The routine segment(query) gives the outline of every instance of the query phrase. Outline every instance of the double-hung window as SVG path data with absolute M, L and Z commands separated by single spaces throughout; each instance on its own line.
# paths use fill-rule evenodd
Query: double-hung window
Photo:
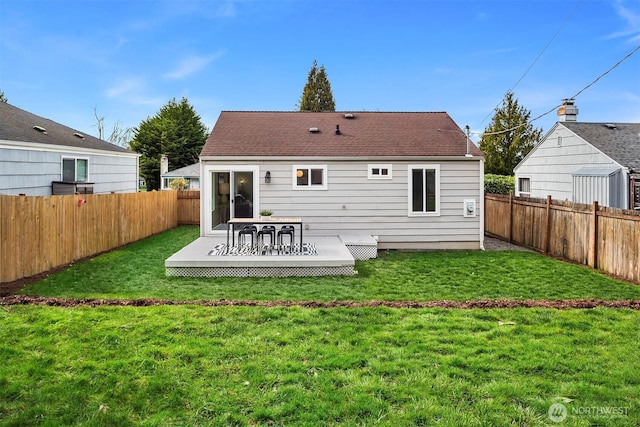
M 296 189 L 323 190 L 327 189 L 327 165 L 295 165 L 293 168 L 293 188 Z
M 518 180 L 518 195 L 527 197 L 530 196 L 530 178 L 528 177 L 519 177 Z
M 409 165 L 408 170 L 408 213 L 410 217 L 417 216 L 439 216 L 440 212 L 440 166 L 436 164 L 423 164 L 419 165 Z
M 89 171 L 88 166 L 89 160 L 86 158 L 73 158 L 64 157 L 62 160 L 62 181 L 69 182 L 87 182 L 89 179 Z

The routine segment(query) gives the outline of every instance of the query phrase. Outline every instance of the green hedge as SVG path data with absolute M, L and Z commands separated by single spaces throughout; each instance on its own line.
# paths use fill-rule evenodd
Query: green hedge
M 484 179 L 484 187 L 485 193 L 490 194 L 503 194 L 507 195 L 511 192 L 515 192 L 515 176 L 507 176 L 491 174 L 485 174 Z

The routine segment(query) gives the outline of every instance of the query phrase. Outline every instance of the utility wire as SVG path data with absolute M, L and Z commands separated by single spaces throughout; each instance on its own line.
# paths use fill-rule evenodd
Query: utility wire
M 519 79 L 511 88 L 507 93 L 512 92 L 515 88 L 524 78 L 533 67 L 547 49 L 556 38 L 567 23 L 576 11 L 583 0 L 578 0 L 573 10 L 569 14 L 561 25 L 549 41 L 539 53 L 531 64 L 524 73 Z M 491 112 L 479 123 L 481 124 L 487 120 L 493 113 Z M 498 103 L 494 109 L 494 111 L 497 110 L 501 103 Z
M 640 49 L 640 45 L 639 45 L 606 71 L 600 75 L 594 80 L 590 83 L 578 91 L 578 92 L 568 99 L 575 99 L 582 93 L 592 86 L 602 78 L 608 74 L 616 68 Z M 482 133 L 481 136 L 488 135 L 496 135 L 508 132 L 517 129 L 537 120 L 549 114 L 558 108 L 563 104 L 560 104 L 553 107 L 544 113 L 532 119 L 528 122 L 511 128 L 499 131 L 487 133 Z

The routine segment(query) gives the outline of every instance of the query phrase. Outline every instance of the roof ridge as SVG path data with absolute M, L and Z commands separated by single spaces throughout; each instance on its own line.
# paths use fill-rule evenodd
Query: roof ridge
M 362 114 L 364 113 L 369 114 L 447 114 L 446 111 L 372 111 L 350 110 L 328 111 L 317 112 L 307 111 L 299 111 L 277 110 L 223 110 L 220 112 L 248 113 L 290 113 L 313 114 L 342 114 L 346 113 L 357 114 L 355 113 Z

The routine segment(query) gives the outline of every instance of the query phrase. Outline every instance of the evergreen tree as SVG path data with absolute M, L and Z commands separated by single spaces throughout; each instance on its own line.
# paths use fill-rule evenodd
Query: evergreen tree
M 7 103 L 8 101 L 8 100 L 3 91 L 1 89 L 0 91 L 0 102 L 2 102 Z
M 486 128 L 480 141 L 479 146 L 485 157 L 485 172 L 500 175 L 513 175 L 514 168 L 541 139 L 542 129 L 534 129 L 530 121 L 530 112 L 519 105 L 512 92 L 508 92 L 503 100 L 501 107 L 497 110 L 490 125 Z
M 160 189 L 160 159 L 163 154 L 168 156 L 170 170 L 180 168 L 197 162 L 201 150 L 208 136 L 208 130 L 186 98 L 182 98 L 179 104 L 174 98 L 161 108 L 155 116 L 145 119 L 134 131 L 134 137 L 130 144 L 131 150 L 140 154 L 140 174 L 145 178 L 148 190 Z
M 335 111 L 335 103 L 324 65 L 318 67 L 315 59 L 309 72 L 307 82 L 304 88 L 299 105 L 299 111 L 305 111 L 319 112 L 326 111 Z

